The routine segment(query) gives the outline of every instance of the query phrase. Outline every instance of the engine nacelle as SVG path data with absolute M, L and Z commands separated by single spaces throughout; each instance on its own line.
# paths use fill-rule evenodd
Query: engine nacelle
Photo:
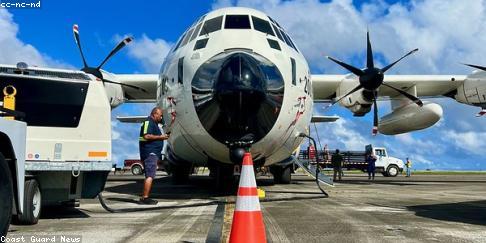
M 486 108 L 486 72 L 476 72 L 467 77 L 467 78 L 462 85 L 457 88 L 457 92 L 454 97 L 458 102 L 470 105 L 477 106 L 484 108 Z
M 357 91 L 343 99 L 339 102 L 341 106 L 345 107 L 351 111 L 356 116 L 363 116 L 369 112 L 370 112 L 372 103 L 372 94 L 362 89 Z M 356 76 L 350 76 L 342 82 L 336 93 L 337 97 L 340 97 L 346 94 L 355 87 L 359 84 L 359 81 L 355 80 Z
M 394 135 L 424 129 L 430 127 L 439 121 L 443 115 L 443 111 L 441 106 L 435 103 L 424 102 L 423 108 L 419 106 L 414 103 L 412 103 L 401 108 L 395 110 L 391 113 L 380 118 L 380 122 L 378 128 L 379 132 L 383 134 L 390 135 Z
M 122 85 L 105 82 L 104 85 L 106 94 L 109 102 L 112 109 L 117 107 L 125 102 L 125 98 L 123 90 L 121 86 Z M 110 73 L 103 70 L 101 70 L 104 78 L 107 80 L 114 81 L 116 82 L 117 80 L 116 76 Z
M 112 108 L 114 108 L 124 103 L 124 97 L 123 90 L 121 86 L 122 85 L 115 84 L 105 83 L 105 89 L 108 100 Z

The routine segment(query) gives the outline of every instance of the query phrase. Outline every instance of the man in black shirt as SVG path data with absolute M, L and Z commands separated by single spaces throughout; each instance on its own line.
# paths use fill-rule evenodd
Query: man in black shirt
M 169 138 L 168 134 L 163 135 L 158 125 L 162 119 L 163 110 L 155 106 L 152 110 L 150 115 L 147 120 L 142 123 L 140 131 L 139 143 L 140 155 L 141 160 L 144 164 L 145 176 L 146 177 L 144 183 L 143 194 L 140 199 L 140 203 L 145 204 L 150 204 L 154 205 L 158 203 L 156 200 L 149 198 L 153 180 L 155 178 L 158 160 L 161 159 L 161 154 L 164 143 L 163 141 Z
M 340 181 L 342 178 L 342 166 L 343 158 L 341 154 L 340 153 L 339 149 L 336 149 L 335 153 L 332 156 L 331 161 L 333 168 L 334 172 L 333 176 L 333 180 L 336 181 L 336 180 L 337 175 Z

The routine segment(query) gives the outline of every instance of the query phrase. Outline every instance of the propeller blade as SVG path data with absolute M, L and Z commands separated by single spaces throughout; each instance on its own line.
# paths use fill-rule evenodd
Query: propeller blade
M 362 70 L 350 65 L 333 58 L 329 56 L 325 56 L 329 59 L 333 61 L 346 69 L 354 74 L 358 76 L 364 75 L 364 72 Z
M 133 38 L 131 37 L 127 37 L 118 44 L 108 55 L 103 61 L 97 68 L 98 70 L 114 55 L 120 50 L 133 40 Z
M 463 63 L 463 65 L 464 65 L 475 68 L 485 71 L 486 71 L 486 67 L 476 65 L 468 64 Z
M 142 91 L 146 93 L 148 93 L 148 91 L 140 87 L 128 84 L 126 84 L 118 82 L 108 80 L 104 79 L 101 80 L 106 83 L 110 83 L 119 85 L 128 87 L 136 89 Z
M 374 67 L 373 54 L 370 40 L 369 35 L 369 31 L 367 31 L 367 68 L 369 69 L 373 69 Z
M 377 135 L 378 131 L 378 126 L 379 122 L 378 117 L 378 109 L 377 105 L 376 96 L 377 95 L 373 94 L 374 98 L 373 96 L 374 115 L 373 124 L 372 134 L 373 136 Z
M 74 24 L 73 27 L 73 32 L 75 40 L 76 43 L 80 52 L 84 67 L 88 67 L 86 60 L 83 53 L 80 41 L 79 32 L 79 28 L 77 24 Z
M 415 49 L 409 52 L 394 62 L 385 67 L 381 69 L 383 73 L 384 73 L 392 67 L 397 63 L 406 57 L 418 51 L 418 48 Z
M 404 91 L 389 85 L 385 83 L 383 83 L 383 85 L 388 87 L 398 92 L 406 97 L 421 107 L 423 106 L 423 103 L 419 98 L 412 95 Z
M 326 107 L 324 108 L 326 109 L 330 107 L 339 102 L 346 97 L 360 89 L 363 88 L 361 84 L 359 85 L 343 96 L 341 97 L 337 100 L 330 104 Z

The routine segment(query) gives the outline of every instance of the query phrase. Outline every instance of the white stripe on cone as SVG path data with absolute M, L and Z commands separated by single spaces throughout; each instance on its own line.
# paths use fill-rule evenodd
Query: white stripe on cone
M 253 211 L 261 211 L 258 197 L 256 196 L 238 196 L 237 200 L 236 201 L 235 211 L 244 211 L 248 212 Z
M 241 176 L 239 184 L 239 187 L 252 187 L 256 188 L 256 183 L 253 168 L 253 166 L 247 165 L 243 165 L 241 171 Z

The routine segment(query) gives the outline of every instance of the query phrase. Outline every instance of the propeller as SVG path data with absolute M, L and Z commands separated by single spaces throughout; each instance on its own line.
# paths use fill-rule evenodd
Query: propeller
M 384 82 L 384 73 L 394 66 L 396 64 L 406 57 L 418 51 L 418 49 L 414 49 L 395 61 L 391 63 L 383 68 L 378 68 L 374 66 L 373 53 L 369 35 L 369 30 L 367 33 L 367 53 L 366 68 L 360 69 L 326 55 L 326 57 L 344 68 L 359 77 L 359 85 L 354 88 L 343 96 L 342 96 L 327 107 L 329 107 L 339 102 L 346 97 L 361 89 L 371 92 L 373 101 L 374 111 L 373 127 L 372 134 L 376 135 L 378 131 L 378 110 L 376 102 L 377 98 L 377 92 L 379 87 L 383 85 L 392 89 L 403 95 L 419 106 L 423 106 L 422 100 L 400 89 L 394 87 Z
M 486 67 L 477 65 L 470 64 L 466 64 L 464 63 L 462 64 L 473 68 L 479 69 L 483 71 L 486 71 Z
M 101 64 L 96 67 L 90 67 L 87 63 L 81 45 L 79 31 L 79 27 L 76 23 L 73 27 L 73 32 L 75 41 L 80 52 L 84 67 L 80 70 L 93 75 L 99 79 L 104 83 L 108 83 L 115 84 L 128 87 L 135 89 L 140 90 L 147 93 L 147 91 L 140 87 L 132 85 L 108 80 L 104 78 L 101 69 L 104 64 L 119 51 L 132 41 L 134 39 L 131 37 L 127 37 L 122 40 L 108 55 L 101 63 Z

